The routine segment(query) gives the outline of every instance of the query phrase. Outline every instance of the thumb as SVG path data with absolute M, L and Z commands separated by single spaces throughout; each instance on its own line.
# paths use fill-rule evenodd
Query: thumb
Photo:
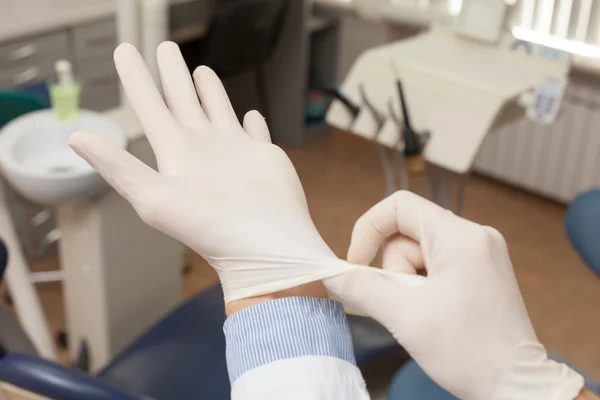
M 357 310 L 375 319 L 383 325 L 397 337 L 396 333 L 403 324 L 409 308 L 421 303 L 418 299 L 421 287 L 427 279 L 419 275 L 398 273 L 370 267 L 361 267 L 345 273 L 327 278 L 323 281 L 325 286 L 330 293 L 339 298 L 346 307 Z
M 392 271 L 403 273 L 415 274 L 417 271 L 425 268 L 424 255 L 418 243 L 400 234 L 396 234 L 386 239 L 381 251 L 382 269 Z
M 84 131 L 78 131 L 71 135 L 69 142 L 69 146 L 92 166 L 116 191 L 137 209 L 139 200 L 147 188 L 156 186 L 160 179 L 160 175 L 154 170 L 122 148 L 112 143 L 104 137 Z
M 244 130 L 248 133 L 251 138 L 255 140 L 267 142 L 271 142 L 270 132 L 264 117 L 256 110 L 253 110 L 246 113 L 244 117 L 243 124 Z
M 386 239 L 396 234 L 400 234 L 414 241 L 422 246 L 424 229 L 435 233 L 439 227 L 443 226 L 449 212 L 435 204 L 411 192 L 405 191 L 397 191 L 372 207 L 357 220 L 354 226 L 348 251 L 348 261 L 352 263 L 367 265 L 372 261 Z

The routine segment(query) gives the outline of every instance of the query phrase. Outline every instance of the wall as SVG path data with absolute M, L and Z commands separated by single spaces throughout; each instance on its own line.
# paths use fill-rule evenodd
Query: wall
M 481 147 L 475 165 L 475 171 L 530 191 L 565 203 L 569 202 L 580 192 L 595 186 L 600 186 L 600 77 L 578 73 L 573 73 L 561 114 L 553 125 L 547 126 L 539 125 L 525 119 L 520 119 L 491 133 Z

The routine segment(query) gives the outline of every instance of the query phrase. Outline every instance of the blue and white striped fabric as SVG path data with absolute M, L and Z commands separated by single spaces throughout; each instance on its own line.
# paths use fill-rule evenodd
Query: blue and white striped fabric
M 349 326 L 341 303 L 331 300 L 306 297 L 289 297 L 262 303 L 242 310 L 230 316 L 226 321 L 224 327 L 227 346 L 226 352 L 229 375 L 231 383 L 246 372 L 266 364 L 281 360 L 304 356 L 329 356 L 342 359 L 356 366 Z

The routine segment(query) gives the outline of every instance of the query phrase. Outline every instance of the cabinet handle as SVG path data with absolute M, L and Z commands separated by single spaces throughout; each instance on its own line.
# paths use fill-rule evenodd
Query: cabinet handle
M 109 37 L 102 37 L 92 38 L 88 40 L 87 41 L 86 45 L 89 47 L 100 47 L 109 46 L 114 47 L 116 44 L 116 40 L 115 36 L 111 36 Z
M 32 67 L 28 69 L 13 76 L 13 84 L 17 86 L 30 82 L 34 80 L 40 76 L 41 72 L 40 67 Z
M 36 54 L 38 50 L 36 45 L 34 44 L 29 44 L 12 51 L 9 55 L 9 57 L 8 57 L 10 61 L 16 61 L 24 59 L 32 56 Z

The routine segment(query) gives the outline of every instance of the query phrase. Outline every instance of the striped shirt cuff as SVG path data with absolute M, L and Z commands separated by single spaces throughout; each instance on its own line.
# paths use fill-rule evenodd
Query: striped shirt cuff
M 329 356 L 339 358 L 356 365 L 349 326 L 341 303 L 326 299 L 306 297 L 289 297 L 265 302 L 236 312 L 225 321 L 224 329 L 226 340 L 226 355 L 230 381 L 232 383 L 244 373 L 268 363 L 301 356 Z

